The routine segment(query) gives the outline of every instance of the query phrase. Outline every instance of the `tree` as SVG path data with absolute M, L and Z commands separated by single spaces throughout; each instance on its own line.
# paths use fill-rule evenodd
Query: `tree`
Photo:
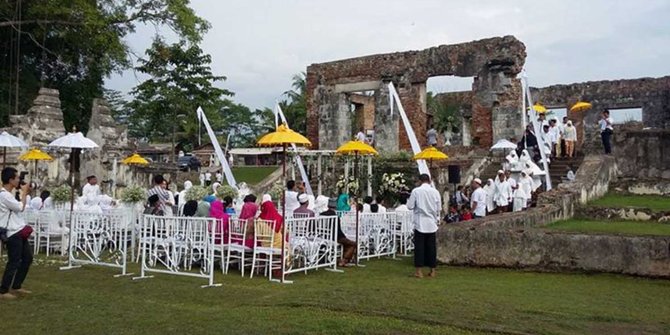
M 439 132 L 444 132 L 449 131 L 455 133 L 459 133 L 461 125 L 459 111 L 459 105 L 455 103 L 439 99 L 435 96 L 433 92 L 427 92 L 427 109 L 433 114 L 433 122 L 435 129 Z
M 294 75 L 292 79 L 292 88 L 294 89 L 285 92 L 288 98 L 289 99 L 279 102 L 279 104 L 289 124 L 290 128 L 300 133 L 305 134 L 307 129 L 306 124 L 307 114 L 306 107 L 307 105 L 305 72 Z
M 225 113 L 224 108 L 238 108 L 224 98 L 232 95 L 231 91 L 214 86 L 216 82 L 224 81 L 226 77 L 214 75 L 210 67 L 211 56 L 204 53 L 197 45 L 182 41 L 169 45 L 158 37 L 147 51 L 148 57 L 135 69 L 152 77 L 132 89 L 134 100 L 128 104 L 130 108 L 129 123 L 129 135 L 136 137 L 151 140 L 164 141 L 169 140 L 196 143 L 198 129 L 197 108 L 202 107 L 212 127 L 216 129 L 223 125 Z
M 86 131 L 93 98 L 102 97 L 105 76 L 130 68 L 132 52 L 123 39 L 133 33 L 139 23 L 168 27 L 180 37 L 194 43 L 199 42 L 210 24 L 197 16 L 189 6 L 189 0 L 94 0 L 17 0 L 0 2 L 0 74 L 0 78 L 8 78 L 0 82 L 0 124 L 7 124 L 7 115 L 26 112 L 40 87 L 60 89 L 65 128 L 75 125 Z M 15 89 L 18 84 L 19 89 L 18 96 Z

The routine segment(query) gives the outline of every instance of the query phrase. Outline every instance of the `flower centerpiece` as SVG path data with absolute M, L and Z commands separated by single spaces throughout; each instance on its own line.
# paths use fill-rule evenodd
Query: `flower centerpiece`
M 51 193 L 51 196 L 55 204 L 63 204 L 69 202 L 71 199 L 71 188 L 67 185 L 62 185 L 53 189 Z
M 135 204 L 145 202 L 147 198 L 147 193 L 145 189 L 141 187 L 137 186 L 129 186 L 122 190 L 120 194 L 120 198 L 121 202 L 131 204 Z
M 229 185 L 220 185 L 216 190 L 216 196 L 220 199 L 224 199 L 224 198 L 229 196 L 230 197 L 234 200 L 238 197 L 239 193 L 236 189 Z
M 340 190 L 349 194 L 358 194 L 359 190 L 359 181 L 354 178 L 353 176 L 349 176 L 348 178 L 341 176 L 338 180 L 336 184 L 336 187 Z
M 202 201 L 205 196 L 210 195 L 210 189 L 212 188 L 197 185 L 193 186 L 189 189 L 187 191 L 185 195 L 185 200 L 188 201 L 194 200 L 195 201 Z
M 409 191 L 405 177 L 403 173 L 384 173 L 381 180 L 381 183 L 379 187 L 379 192 L 382 198 L 387 201 L 391 202 L 391 204 L 395 204 L 399 197 L 400 193 Z
M 283 180 L 280 179 L 275 182 L 267 193 L 272 197 L 273 202 L 277 203 L 281 203 L 282 196 L 285 188 Z

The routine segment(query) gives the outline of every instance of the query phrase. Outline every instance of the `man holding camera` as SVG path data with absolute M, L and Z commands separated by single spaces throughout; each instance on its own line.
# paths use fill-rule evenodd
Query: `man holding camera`
M 21 180 L 17 170 L 11 167 L 3 168 L 0 176 L 3 186 L 0 190 L 0 238 L 7 247 L 8 258 L 1 284 L 0 285 L 0 300 L 15 299 L 17 294 L 28 294 L 32 292 L 22 288 L 22 284 L 26 277 L 33 259 L 33 252 L 28 239 L 33 229 L 28 225 L 26 225 L 24 221 L 19 215 L 25 209 L 27 196 L 30 192 L 30 184 L 24 183 L 20 188 L 19 201 L 14 197 L 13 192 L 19 185 Z

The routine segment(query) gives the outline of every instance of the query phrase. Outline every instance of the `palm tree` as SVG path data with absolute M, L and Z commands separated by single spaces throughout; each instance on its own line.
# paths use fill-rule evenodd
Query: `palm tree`
M 288 96 L 288 99 L 280 102 L 279 104 L 286 117 L 290 127 L 294 130 L 301 133 L 306 133 L 306 117 L 307 119 L 306 110 L 306 87 L 305 72 L 298 73 L 292 77 L 292 89 L 283 93 Z

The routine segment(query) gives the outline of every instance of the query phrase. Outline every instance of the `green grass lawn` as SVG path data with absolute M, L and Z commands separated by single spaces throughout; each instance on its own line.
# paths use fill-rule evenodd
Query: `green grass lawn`
M 547 228 L 564 231 L 590 233 L 608 233 L 634 235 L 661 235 L 666 236 L 670 235 L 670 224 L 651 222 L 629 221 L 597 221 L 574 219 L 551 223 Z
M 647 208 L 657 211 L 670 211 L 670 197 L 666 197 L 658 195 L 625 195 L 607 194 L 605 196 L 590 203 L 590 205 L 602 207 L 615 207 L 613 208 L 622 207 Z
M 244 182 L 248 184 L 255 185 L 261 181 L 277 169 L 277 166 L 260 166 L 258 167 L 254 166 L 245 166 L 241 167 L 233 167 L 232 170 L 234 176 L 237 182 Z
M 37 264 L 32 269 L 24 286 L 35 291 L 33 295 L 14 301 L 0 301 L 3 329 L 12 334 L 262 334 L 330 333 L 343 334 L 481 334 L 485 333 L 620 334 L 636 333 L 661 334 L 670 332 L 670 281 L 601 274 L 596 275 L 539 273 L 500 269 L 439 267 L 439 278 L 414 279 L 409 276 L 413 269 L 411 259 L 395 260 L 372 260 L 363 268 L 346 268 L 344 273 L 320 271 L 292 276 L 293 284 L 280 285 L 261 278 L 241 278 L 239 274 L 217 275 L 217 281 L 224 284 L 218 288 L 199 288 L 205 280 L 157 274 L 155 278 L 133 281 L 129 278 L 112 278 L 116 270 L 91 266 L 60 272 L 56 265 Z

